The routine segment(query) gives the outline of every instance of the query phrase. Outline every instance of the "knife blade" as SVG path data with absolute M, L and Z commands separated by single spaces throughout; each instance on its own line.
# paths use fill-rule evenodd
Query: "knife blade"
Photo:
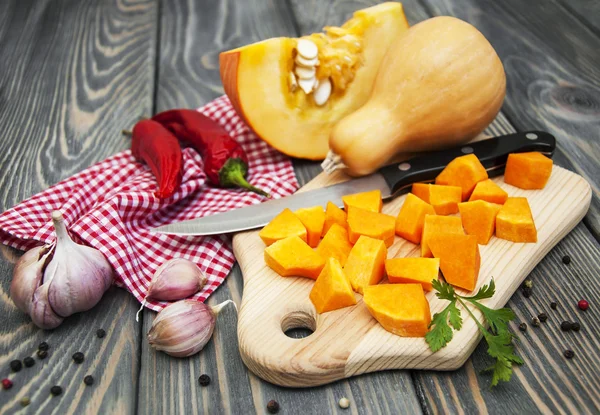
M 379 189 L 384 200 L 393 198 L 409 189 L 412 184 L 418 182 L 431 182 L 454 158 L 471 153 L 475 154 L 492 177 L 503 173 L 509 153 L 536 151 L 552 157 L 555 147 L 555 138 L 550 133 L 539 131 L 527 131 L 487 139 L 440 151 L 428 152 L 402 162 L 385 166 L 371 175 L 322 188 L 300 193 L 237 209 L 194 219 L 168 224 L 152 229 L 151 232 L 186 236 L 215 235 L 248 230 L 264 226 L 285 208 L 292 210 L 319 205 L 325 207 L 328 201 L 343 207 L 342 197 L 349 194 Z

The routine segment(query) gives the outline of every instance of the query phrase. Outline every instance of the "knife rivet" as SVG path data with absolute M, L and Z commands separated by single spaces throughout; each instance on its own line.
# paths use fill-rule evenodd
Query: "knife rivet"
M 410 163 L 406 163 L 406 162 L 398 165 L 398 169 L 402 171 L 406 171 L 410 169 L 411 167 Z
M 461 152 L 465 154 L 470 154 L 474 152 L 473 148 L 469 146 L 466 146 L 461 149 Z
M 527 133 L 526 136 L 526 138 L 530 140 L 534 140 L 538 139 L 538 135 L 533 133 Z

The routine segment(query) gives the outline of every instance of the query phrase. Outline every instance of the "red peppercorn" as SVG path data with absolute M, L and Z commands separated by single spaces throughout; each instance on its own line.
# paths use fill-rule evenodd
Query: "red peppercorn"
M 584 311 L 588 309 L 589 307 L 589 302 L 583 299 L 578 302 L 578 307 L 579 309 Z
M 2 383 L 3 389 L 7 390 L 13 387 L 13 383 L 10 379 L 6 378 L 4 379 L 2 379 Z

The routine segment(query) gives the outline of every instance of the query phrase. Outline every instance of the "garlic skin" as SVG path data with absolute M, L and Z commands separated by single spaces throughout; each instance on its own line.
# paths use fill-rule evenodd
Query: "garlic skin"
M 63 322 L 64 318 L 56 314 L 50 304 L 48 297 L 48 293 L 49 285 L 44 284 L 35 291 L 29 314 L 34 324 L 40 328 L 45 329 L 52 329 L 58 327 Z
M 24 253 L 19 259 L 15 265 L 14 273 L 15 277 L 12 278 L 10 289 L 10 296 L 17 308 L 23 312 L 29 314 L 33 297 L 36 290 L 41 284 L 43 276 L 43 270 L 46 258 L 50 255 L 50 246 L 41 246 L 32 249 Z
M 214 307 L 210 307 L 201 302 L 193 300 L 180 300 L 168 306 L 158 313 L 147 336 L 150 345 L 156 349 L 175 357 L 187 357 L 198 353 L 209 341 L 213 333 L 217 315 L 225 305 L 231 303 L 235 305 L 230 299 Z
M 189 260 L 182 258 L 175 258 L 165 262 L 157 269 L 150 284 L 145 298 L 163 301 L 171 301 L 184 299 L 198 292 L 207 283 L 207 278 L 196 264 Z

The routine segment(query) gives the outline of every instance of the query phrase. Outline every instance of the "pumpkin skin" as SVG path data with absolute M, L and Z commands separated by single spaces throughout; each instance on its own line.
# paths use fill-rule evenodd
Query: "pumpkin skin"
M 395 154 L 416 152 L 451 147 L 472 139 L 491 123 L 499 111 L 505 95 L 506 79 L 502 63 L 487 39 L 473 26 L 456 18 L 443 16 L 429 19 L 414 26 L 393 42 L 383 60 L 374 85 L 371 97 L 364 106 L 341 120 L 333 129 L 329 142 L 331 150 L 340 157 L 351 175 L 367 175 L 383 165 Z

